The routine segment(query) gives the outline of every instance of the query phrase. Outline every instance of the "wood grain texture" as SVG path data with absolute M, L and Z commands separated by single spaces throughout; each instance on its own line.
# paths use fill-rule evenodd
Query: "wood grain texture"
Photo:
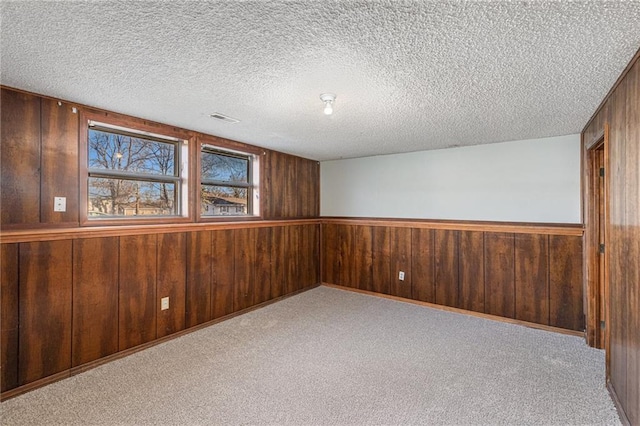
M 185 329 L 186 283 L 187 253 L 187 237 L 185 233 L 174 233 L 157 235 L 157 275 L 156 308 L 157 315 L 156 326 L 156 334 L 157 338 L 163 337 Z M 165 297 L 169 297 L 169 309 L 161 310 L 161 300 Z
M 485 294 L 484 271 L 484 233 L 472 231 L 461 231 L 459 235 L 459 307 L 470 311 L 481 312 L 485 312 Z
M 243 229 L 234 231 L 234 293 L 233 311 L 245 309 L 254 304 L 254 293 L 255 275 L 254 266 L 256 258 L 255 243 L 256 236 L 255 229 Z
M 73 310 L 72 333 L 72 366 L 78 366 L 112 354 L 118 351 L 118 299 L 119 241 L 117 237 L 100 238 L 73 240 Z
M 549 266 L 548 235 L 515 234 L 515 318 L 521 320 L 543 324 L 549 324 Z
M 40 223 L 40 189 L 41 109 L 40 97 L 2 88 L 1 92 L 1 104 L 0 147 L 2 154 L 2 160 L 0 164 L 0 205 L 2 205 L 0 225 L 34 225 Z
M 390 227 L 373 227 L 372 264 L 373 277 L 372 282 L 373 291 L 385 294 L 390 294 L 391 286 L 390 279 L 392 272 L 391 239 Z
M 584 330 L 582 275 L 582 239 L 577 237 L 549 236 L 549 282 L 550 300 L 549 304 L 550 314 L 550 325 L 575 330 Z
M 283 287 L 284 295 L 290 294 L 298 290 L 301 286 L 299 278 L 299 258 L 301 231 L 301 226 L 288 226 L 285 235 L 285 274 L 286 278 Z
M 319 164 L 315 161 L 306 159 L 274 151 L 266 150 L 262 158 L 264 165 L 262 169 L 263 176 L 262 191 L 262 212 L 263 218 L 270 219 L 315 217 L 319 216 Z
M 19 359 L 18 364 L 19 384 L 23 385 L 53 374 L 69 369 L 71 365 L 72 278 L 72 241 L 61 241 L 20 244 L 19 251 Z
M 515 317 L 515 265 L 514 242 L 514 235 L 510 233 L 495 233 L 487 232 L 485 238 L 485 312 L 490 314 L 513 318 Z
M 157 235 L 145 235 L 120 237 L 119 252 L 119 350 L 123 350 L 154 340 L 156 336 L 156 312 L 157 252 Z
M 372 290 L 373 284 L 373 280 L 372 276 L 373 272 L 372 259 L 373 232 L 372 227 L 366 226 L 354 226 L 354 236 L 353 249 L 354 255 L 352 261 L 352 265 L 353 271 L 352 275 L 353 281 L 353 287 L 365 290 Z
M 436 304 L 454 307 L 458 307 L 459 301 L 459 256 L 458 247 L 459 231 L 445 230 L 435 230 L 435 264 Z
M 435 303 L 435 260 L 434 231 L 430 229 L 412 228 L 412 271 L 413 299 L 424 302 Z
M 255 275 L 254 298 L 254 303 L 259 304 L 270 300 L 271 296 L 271 275 L 272 267 L 271 263 L 272 249 L 272 228 L 255 228 L 256 235 L 255 248 Z
M 287 227 L 281 226 L 272 228 L 272 241 L 271 264 L 271 299 L 281 297 L 284 293 L 287 277 L 286 271 L 287 259 L 286 243 L 287 239 Z
M 349 225 L 340 225 L 338 231 L 338 259 L 339 271 L 338 284 L 349 287 L 354 288 L 356 287 L 354 274 L 355 261 L 354 245 L 354 236 L 355 226 Z
M 213 318 L 218 318 L 230 314 L 234 312 L 234 299 L 235 245 L 234 236 L 235 230 L 222 230 L 218 231 L 213 231 L 211 236 L 212 246 L 212 277 L 211 312 Z
M 319 237 L 319 227 L 316 225 L 301 225 L 299 244 L 300 248 L 298 254 L 298 271 L 299 289 L 307 288 L 318 284 L 318 271 Z
M 2 392 L 18 387 L 18 349 L 19 315 L 19 293 L 18 270 L 18 244 L 1 244 L 0 249 L 0 319 L 1 332 L 0 337 L 0 367 L 0 388 Z
M 191 327 L 206 322 L 212 319 L 212 266 L 213 260 L 211 231 L 187 232 L 187 275 L 185 301 L 185 327 Z
M 79 197 L 78 186 L 78 133 L 79 119 L 77 113 L 73 113 L 71 105 L 64 103 L 58 106 L 58 102 L 50 99 L 41 99 L 42 118 L 41 175 L 41 208 L 40 219 L 42 223 L 51 224 L 56 223 L 79 224 L 79 218 L 78 201 Z M 66 212 L 54 212 L 54 197 L 66 197 Z
M 339 258 L 338 254 L 339 250 L 339 245 L 338 230 L 341 228 L 336 224 L 322 224 L 322 281 L 328 283 L 339 285 Z
M 390 275 L 388 278 L 390 285 L 389 294 L 406 298 L 412 298 L 411 250 L 411 229 L 407 228 L 394 228 L 390 228 L 390 257 L 391 255 Z M 399 272 L 404 272 L 404 280 L 399 279 Z
M 640 424 L 640 260 L 640 122 L 640 62 L 636 62 L 626 86 L 625 113 L 625 129 L 627 141 L 624 149 L 626 165 L 625 170 L 625 184 L 624 188 L 625 206 L 624 213 L 625 221 L 623 247 L 625 247 L 625 269 L 622 273 L 626 274 L 628 316 L 626 333 L 627 347 L 627 387 L 626 404 L 629 420 L 633 423 Z

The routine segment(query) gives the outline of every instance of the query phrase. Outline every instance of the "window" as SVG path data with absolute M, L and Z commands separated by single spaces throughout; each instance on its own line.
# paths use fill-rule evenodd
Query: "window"
M 181 203 L 182 183 L 181 168 L 181 152 L 183 141 L 177 139 L 142 133 L 127 129 L 90 122 L 88 132 L 88 219 L 178 216 L 182 214 Z
M 201 216 L 247 216 L 257 214 L 257 195 L 255 189 L 257 170 L 257 164 L 255 156 L 248 154 L 219 150 L 221 149 L 208 145 L 203 145 L 201 151 Z

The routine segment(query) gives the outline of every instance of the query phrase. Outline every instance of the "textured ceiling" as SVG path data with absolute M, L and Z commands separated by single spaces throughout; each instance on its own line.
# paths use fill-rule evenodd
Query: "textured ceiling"
M 128 2 L 1 2 L 1 83 L 10 86 L 321 160 L 421 150 L 579 133 L 640 45 L 640 1 L 562 1 L 404 2 L 389 0 L 367 1 L 297 1 Z M 324 116 L 319 95 L 325 92 L 337 93 L 334 115 Z M 234 125 L 208 117 L 214 111 L 242 120 Z

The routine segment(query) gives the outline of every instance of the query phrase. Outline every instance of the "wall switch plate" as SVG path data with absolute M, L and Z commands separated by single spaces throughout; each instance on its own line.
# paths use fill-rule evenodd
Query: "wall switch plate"
M 169 309 L 169 297 L 165 297 L 161 298 L 161 310 L 165 310 Z
M 54 212 L 66 212 L 66 197 L 54 197 Z
M 399 274 L 399 279 L 400 281 L 404 281 L 405 277 L 405 273 L 404 271 L 400 271 Z

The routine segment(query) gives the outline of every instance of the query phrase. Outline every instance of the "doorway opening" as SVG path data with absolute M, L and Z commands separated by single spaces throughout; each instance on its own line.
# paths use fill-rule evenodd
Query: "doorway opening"
M 586 244 L 587 306 L 587 340 L 589 345 L 601 349 L 605 348 L 608 342 L 607 334 L 608 312 L 608 278 L 607 245 L 607 221 L 608 207 L 607 174 L 608 156 L 606 132 L 606 127 L 604 133 L 587 151 L 587 157 L 586 226 L 585 240 Z

